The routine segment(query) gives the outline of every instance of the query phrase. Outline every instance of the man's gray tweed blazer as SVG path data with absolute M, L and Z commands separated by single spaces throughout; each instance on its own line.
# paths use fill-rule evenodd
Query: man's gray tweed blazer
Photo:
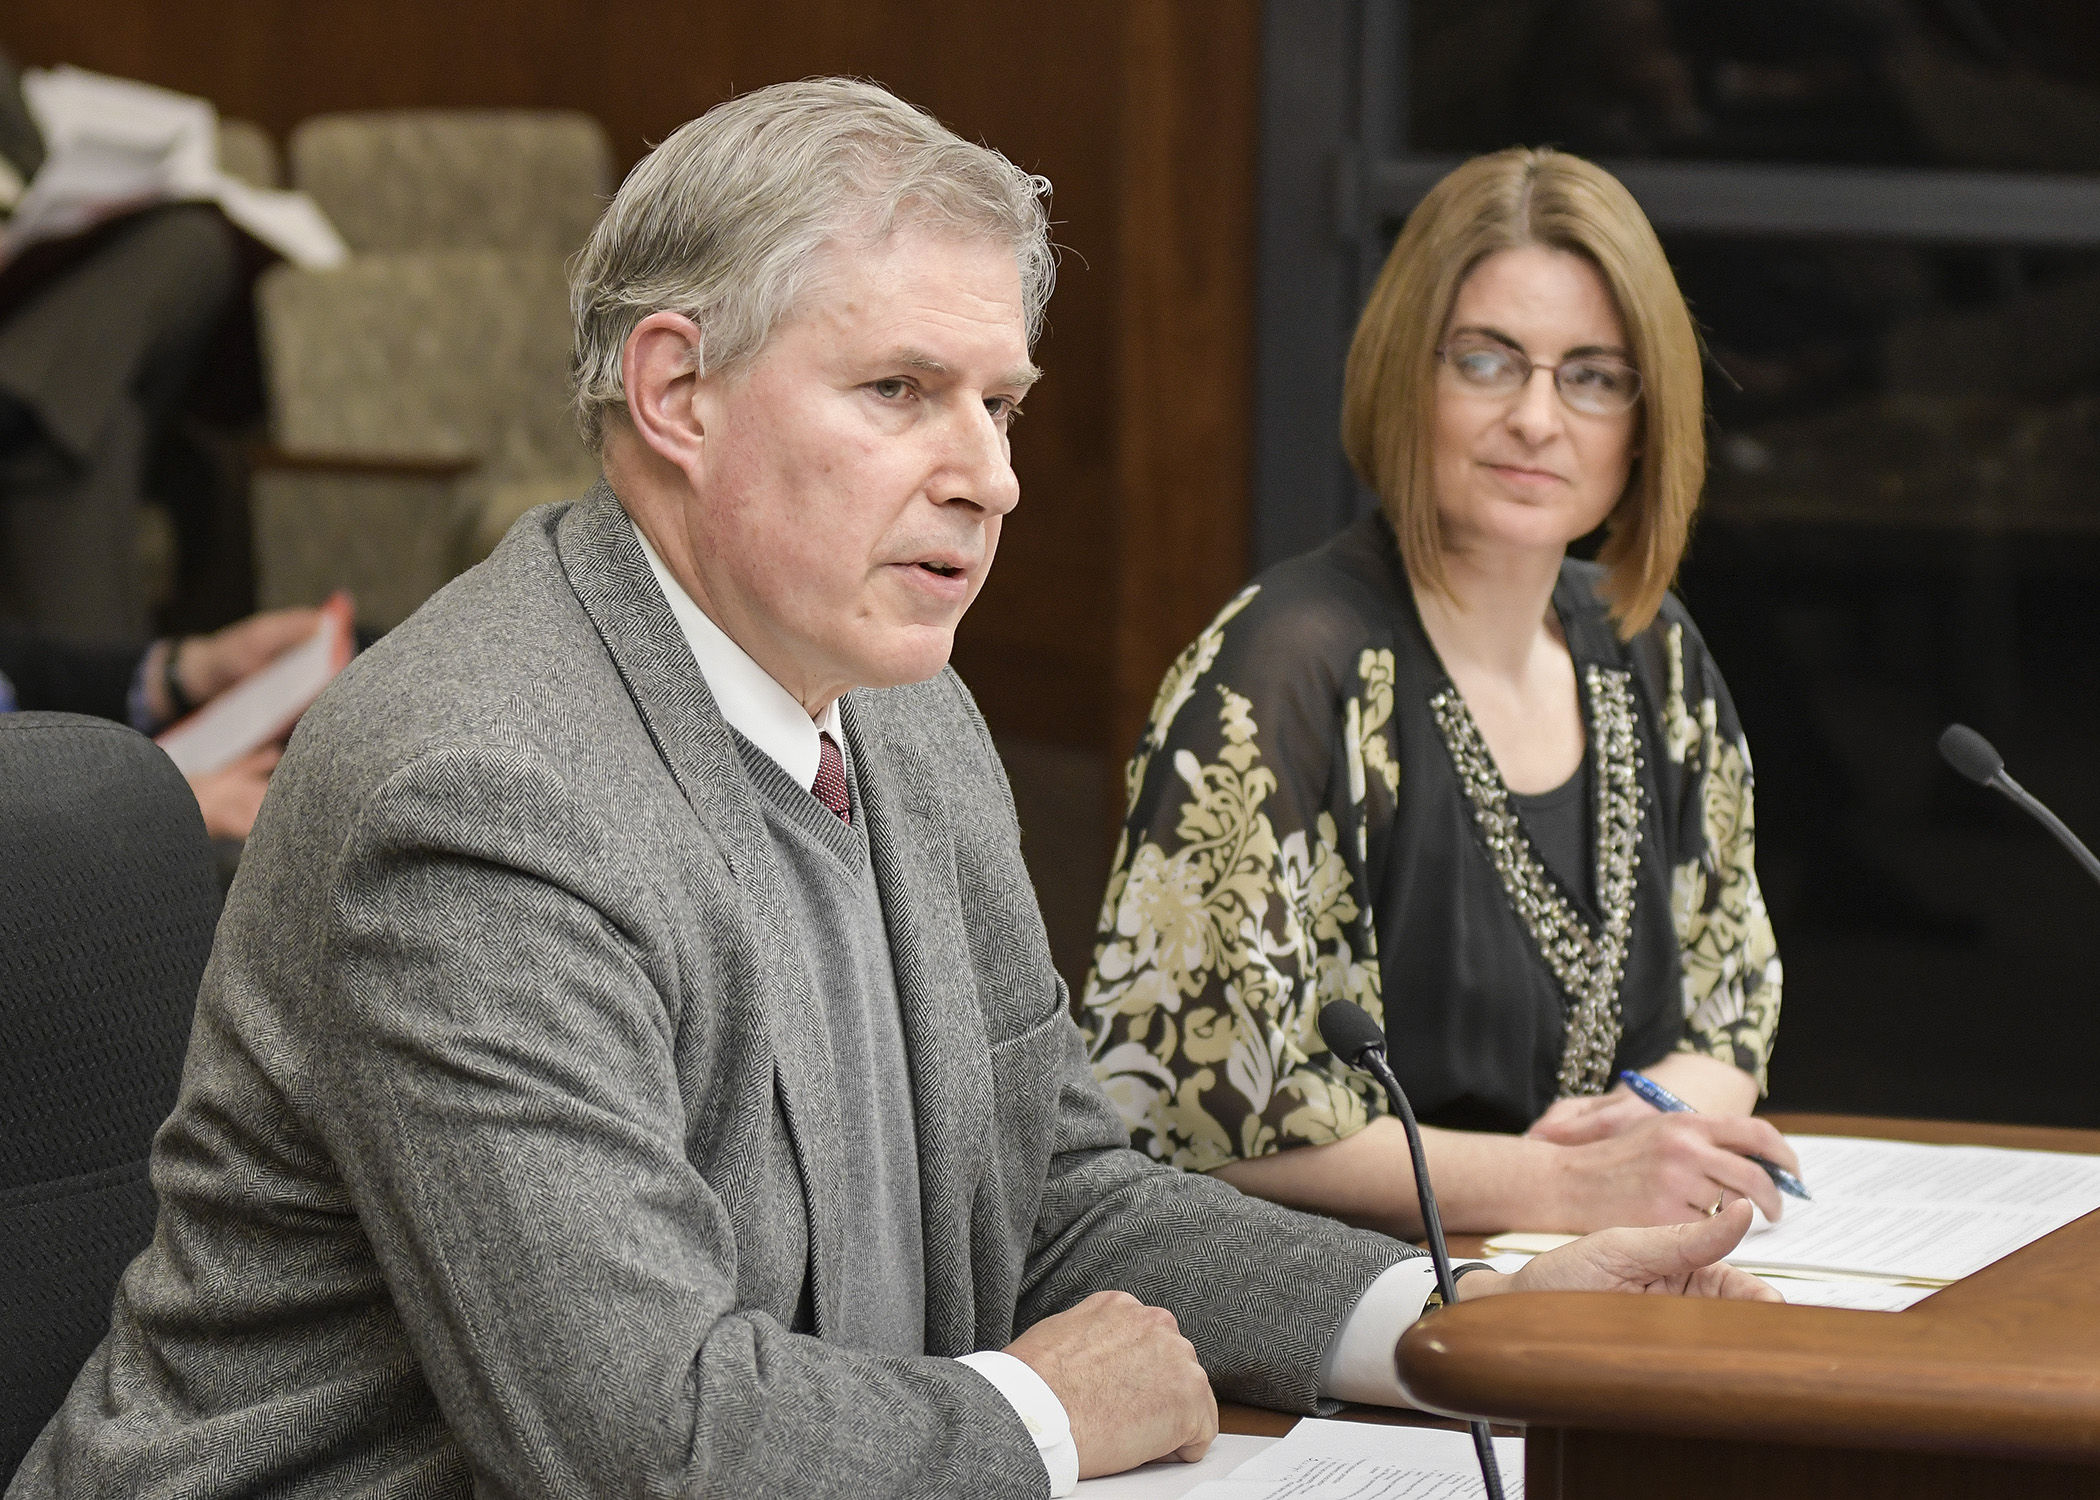
M 823 1014 L 782 920 L 787 905 L 754 789 L 615 497 L 601 482 L 580 502 L 530 512 L 496 552 L 351 666 L 294 735 L 247 851 L 203 982 L 180 1101 L 155 1146 L 156 1240 L 123 1277 L 112 1325 L 7 1495 L 183 1496 L 1040 1496 L 1048 1486 L 1028 1433 L 989 1383 L 945 1356 L 1004 1346 L 1018 1329 L 1108 1287 L 1172 1309 L 1224 1395 L 1305 1412 L 1327 1343 L 1370 1280 L 1411 1250 L 1383 1237 L 1287 1212 L 1137 1155 L 1085 1063 L 1022 863 L 1011 797 L 983 722 L 958 678 L 848 695 L 842 707 L 894 958 L 920 1143 L 928 1357 L 878 1358 L 825 1344 L 849 1256 L 837 1206 L 855 1159 L 855 1121 L 840 1117 Z M 815 1336 L 790 1330 L 805 1296 Z

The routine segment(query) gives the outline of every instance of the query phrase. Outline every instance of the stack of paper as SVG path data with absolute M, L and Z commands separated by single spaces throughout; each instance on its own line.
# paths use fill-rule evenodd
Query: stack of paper
M 1960 1279 L 2100 1207 L 2100 1156 L 1806 1136 L 1791 1139 L 1816 1200 L 1789 1204 L 1781 1222 L 1754 1229 L 1731 1260 L 1781 1272 L 1839 1271 L 1938 1286 Z
M 1464 1431 L 1306 1419 L 1281 1440 L 1221 1436 L 1203 1465 L 1155 1464 L 1125 1475 L 1081 1483 L 1076 1493 L 1081 1500 L 1468 1500 L 1485 1495 L 1471 1438 Z M 1518 1500 L 1524 1495 L 1524 1446 L 1521 1438 L 1496 1438 L 1494 1445 L 1506 1497 Z M 1208 1478 L 1220 1458 L 1238 1463 L 1225 1478 Z
M 1758 1221 L 1729 1262 L 1767 1278 L 1793 1303 L 1898 1311 L 2100 1207 L 2100 1156 L 1833 1137 L 1790 1136 L 1814 1201 L 1787 1200 L 1781 1222 Z M 1528 1256 L 1552 1248 L 1573 1236 L 1513 1233 L 1489 1241 L 1490 1252 Z
M 1122 1474 L 1080 1482 L 1075 1493 L 1078 1500 L 1180 1500 L 1208 1480 L 1228 1478 L 1245 1462 L 1278 1442 L 1277 1438 L 1220 1433 L 1203 1459 L 1193 1465 L 1171 1457 Z

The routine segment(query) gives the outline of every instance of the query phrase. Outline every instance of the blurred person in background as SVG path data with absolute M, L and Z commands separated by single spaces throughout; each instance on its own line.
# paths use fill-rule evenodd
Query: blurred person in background
M 209 635 L 157 640 L 147 646 L 76 644 L 34 629 L 0 622 L 0 712 L 43 710 L 85 714 L 126 723 L 146 734 L 157 734 L 270 663 L 284 651 L 313 635 L 320 618 L 315 609 L 286 609 L 257 614 Z M 209 835 L 221 845 L 222 859 L 230 864 L 251 829 L 281 748 L 268 744 L 219 771 L 190 777 Z
M 1384 507 L 1315 552 L 1273 568 L 1229 604 L 1168 673 L 1127 776 L 1130 803 L 1081 1008 L 1096 1071 L 1143 1150 L 1261 1196 L 1412 1236 L 1422 1233 L 1407 1146 L 1376 1085 L 1328 1055 L 1314 1025 L 1321 1005 L 1345 997 L 1384 1017 L 1392 1061 L 1421 1118 L 1445 1224 L 1456 1230 L 1592 1228 L 1687 1221 L 1744 1196 L 1777 1218 L 1779 1196 L 1746 1152 L 1791 1161 L 1779 1132 L 1748 1116 L 1760 1095 L 1778 1018 L 1782 971 L 1757 880 L 1749 755 L 1721 674 L 1670 588 L 1700 495 L 1705 466 L 1700 346 L 1653 228 L 1622 185 L 1588 161 L 1552 151 L 1510 150 L 1470 161 L 1434 188 L 1408 220 L 1357 328 L 1343 394 L 1345 446 Z M 1623 1068 L 1645 1071 L 1703 1113 L 1662 1115 L 1613 1082 Z M 1608 526 L 1600 564 L 1569 559 L 1569 544 Z
M 0 254 L 0 614 L 83 643 L 132 641 L 148 632 L 147 601 L 139 566 L 137 535 L 152 460 L 243 281 L 236 232 L 217 208 L 178 202 L 129 213 L 68 236 Z M 44 164 L 47 148 L 12 63 L 0 54 L 0 229 Z

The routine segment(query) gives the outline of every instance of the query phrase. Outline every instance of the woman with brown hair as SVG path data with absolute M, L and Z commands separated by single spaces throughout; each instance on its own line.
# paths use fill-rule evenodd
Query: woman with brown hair
M 1232 601 L 1168 672 L 1127 777 L 1130 804 L 1082 1005 L 1095 1067 L 1144 1150 L 1268 1198 L 1409 1234 L 1420 1233 L 1407 1148 L 1375 1085 L 1325 1052 L 1314 1019 L 1323 1003 L 1347 997 L 1384 1019 L 1392 1062 L 1418 1111 L 1446 1227 L 1585 1230 L 1695 1219 L 1740 1196 L 1779 1216 L 1778 1195 L 1749 1153 L 1793 1164 L 1778 1132 L 1753 1118 L 1779 1011 L 1781 968 L 1756 878 L 1748 751 L 1719 673 L 1670 585 L 1689 533 L 1705 470 L 1700 346 L 1660 244 L 1624 186 L 1587 161 L 1547 150 L 1511 150 L 1469 161 L 1436 186 L 1409 218 L 1362 316 L 1347 363 L 1342 434 L 1351 460 L 1383 507 L 1315 552 L 1273 568 Z M 1614 1083 L 1621 1069 L 1640 1069 L 1700 1111 L 1662 1115 Z M 1599 562 L 1570 560 L 1567 546 L 1603 525 Z

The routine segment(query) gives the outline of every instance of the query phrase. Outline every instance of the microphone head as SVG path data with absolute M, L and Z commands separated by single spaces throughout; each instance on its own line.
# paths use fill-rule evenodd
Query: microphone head
M 1349 1064 L 1356 1064 L 1367 1050 L 1386 1046 L 1386 1038 L 1382 1028 L 1360 1006 L 1345 1000 L 1335 1000 L 1323 1006 L 1317 1017 L 1318 1029 L 1329 1050 Z
M 1938 747 L 1943 758 L 1950 766 L 1965 777 L 1981 785 L 1988 785 L 2003 772 L 2003 758 L 1980 734 L 1965 725 L 1951 724 L 1944 730 L 1938 741 Z

